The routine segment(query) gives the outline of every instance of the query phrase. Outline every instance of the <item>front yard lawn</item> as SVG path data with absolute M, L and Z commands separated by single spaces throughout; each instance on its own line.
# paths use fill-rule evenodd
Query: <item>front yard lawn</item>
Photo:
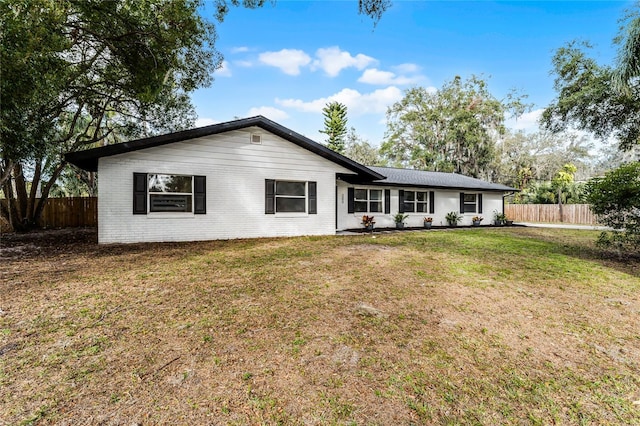
M 593 246 L 596 232 L 522 228 L 430 231 L 354 236 L 97 246 L 93 231 L 61 240 L 56 237 L 3 236 L 0 264 L 0 424 L 409 424 L 640 424 L 640 264 L 605 256 Z

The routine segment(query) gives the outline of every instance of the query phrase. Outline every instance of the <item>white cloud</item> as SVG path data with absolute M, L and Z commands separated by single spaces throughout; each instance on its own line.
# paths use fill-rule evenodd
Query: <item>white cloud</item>
M 377 85 L 401 85 L 414 84 L 424 79 L 422 75 L 417 75 L 409 77 L 402 75 L 399 76 L 392 72 L 379 70 L 375 68 L 371 68 L 364 71 L 361 77 L 356 81 L 363 83 Z
M 295 49 L 283 49 L 277 52 L 264 52 L 259 55 L 259 60 L 263 63 L 267 65 L 279 68 L 286 74 L 295 76 L 300 74 L 300 68 L 307 65 L 311 62 L 311 58 L 303 51 Z
M 196 127 L 202 127 L 218 123 L 219 121 L 213 119 L 211 118 L 204 117 L 196 119 L 195 124 Z
M 544 109 L 539 109 L 526 113 L 516 119 L 512 118 L 506 120 L 506 126 L 512 129 L 517 130 L 523 130 L 527 132 L 534 132 L 538 130 L 539 126 L 538 122 L 542 115 Z
M 232 75 L 231 69 L 229 68 L 229 64 L 226 60 L 222 60 L 221 67 L 214 71 L 215 76 L 220 77 L 231 77 Z
M 254 107 L 249 110 L 247 114 L 248 117 L 259 115 L 261 115 L 274 121 L 284 120 L 290 117 L 285 111 L 278 109 L 274 107 L 266 106 L 262 106 L 260 107 Z
M 373 64 L 378 62 L 373 58 L 362 54 L 358 54 L 354 57 L 349 52 L 340 50 L 341 49 L 337 46 L 326 48 L 321 48 L 316 51 L 316 58 L 313 62 L 312 67 L 313 70 L 320 68 L 328 75 L 332 77 L 336 76 L 344 69 L 350 67 L 354 67 L 361 70 L 372 64 Z
M 415 64 L 411 63 L 405 63 L 393 67 L 393 69 L 402 74 L 414 74 L 420 71 L 421 67 Z
M 255 64 L 254 63 L 248 60 L 235 60 L 237 61 L 233 61 L 234 65 L 235 65 L 246 68 L 251 67 Z
M 247 52 L 250 50 L 249 47 L 243 46 L 237 46 L 239 47 L 234 47 L 230 49 L 230 52 L 233 53 L 240 53 Z
M 363 94 L 353 89 L 346 88 L 335 94 L 325 98 L 321 98 L 306 102 L 299 99 L 276 99 L 276 103 L 282 106 L 295 109 L 306 112 L 321 112 L 323 107 L 329 102 L 337 101 L 346 105 L 348 109 L 349 114 L 356 116 L 375 113 L 385 113 L 388 106 L 398 101 L 402 98 L 402 91 L 393 85 L 384 89 L 378 89 L 373 92 Z

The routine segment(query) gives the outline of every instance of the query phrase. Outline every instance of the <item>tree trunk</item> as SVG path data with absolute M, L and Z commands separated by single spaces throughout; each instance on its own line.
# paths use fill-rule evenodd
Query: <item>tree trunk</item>
M 11 179 L 8 179 L 3 182 L 2 188 L 5 196 L 5 203 L 0 203 L 1 211 L 2 215 L 7 219 L 11 228 L 15 230 L 14 224 L 14 220 L 17 215 L 15 198 Z
M 1 162 L 0 164 L 0 188 L 4 188 L 5 183 L 10 179 L 13 167 L 13 161 L 6 159 Z
M 56 168 L 49 179 L 42 188 L 40 197 L 33 214 L 33 223 L 39 226 L 42 213 L 47 200 L 49 196 L 50 191 L 53 185 L 56 181 L 67 163 L 63 160 Z
M 559 210 L 560 222 L 564 222 L 563 212 L 562 195 L 561 189 L 558 189 L 558 204 Z
M 37 188 L 41 183 L 43 166 L 42 163 L 36 165 L 33 180 L 31 183 L 31 189 L 27 192 L 27 183 L 23 174 L 23 168 L 20 163 L 16 163 L 13 168 L 12 175 L 14 186 L 11 185 L 11 178 L 4 182 L 3 189 L 6 199 L 6 206 L 2 204 L 2 213 L 7 217 L 10 224 L 15 231 L 27 231 L 36 228 L 40 226 L 40 219 L 45 206 L 48 199 L 49 193 L 53 185 L 58 178 L 66 163 L 62 161 L 53 171 L 47 181 L 43 183 L 40 197 L 37 197 Z

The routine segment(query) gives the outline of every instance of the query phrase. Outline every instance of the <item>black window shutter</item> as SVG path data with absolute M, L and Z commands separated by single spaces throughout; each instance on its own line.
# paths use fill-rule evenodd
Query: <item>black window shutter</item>
M 355 209 L 354 192 L 354 188 L 350 187 L 349 189 L 348 187 L 348 213 L 354 213 Z
M 464 213 L 464 193 L 460 193 L 460 213 Z
M 399 190 L 399 201 L 398 212 L 400 213 L 404 213 L 404 190 Z
M 310 181 L 309 183 L 308 181 L 308 213 L 311 214 L 317 214 L 317 183 L 315 182 Z
M 133 214 L 147 214 L 147 173 L 133 173 Z
M 390 214 L 390 190 L 386 188 L 384 193 L 385 195 L 385 205 L 384 210 L 385 214 Z
M 194 214 L 206 214 L 206 176 L 194 176 Z
M 477 207 L 478 213 L 483 213 L 483 199 L 482 194 L 478 194 L 477 197 Z
M 265 214 L 275 214 L 275 180 L 265 179 Z
M 434 214 L 435 212 L 435 193 L 434 191 L 430 191 L 429 194 L 429 212 L 430 214 Z

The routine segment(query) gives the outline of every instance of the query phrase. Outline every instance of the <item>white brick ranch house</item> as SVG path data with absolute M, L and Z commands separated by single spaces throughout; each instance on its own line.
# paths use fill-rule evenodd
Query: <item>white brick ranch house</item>
M 469 225 L 473 216 L 486 214 L 485 224 L 489 224 L 494 211 L 503 212 L 503 196 L 514 188 L 455 174 L 364 166 L 270 120 L 259 116 L 67 154 L 66 160 L 85 170 L 98 172 L 98 243 L 118 243 L 201 240 L 333 234 L 338 230 L 360 228 L 362 215 L 375 215 L 376 227 L 394 226 L 392 215 L 398 212 L 408 213 L 407 226 L 421 226 L 425 216 L 432 217 L 434 225 L 446 225 L 445 214 L 456 210 L 463 215 L 462 225 Z

